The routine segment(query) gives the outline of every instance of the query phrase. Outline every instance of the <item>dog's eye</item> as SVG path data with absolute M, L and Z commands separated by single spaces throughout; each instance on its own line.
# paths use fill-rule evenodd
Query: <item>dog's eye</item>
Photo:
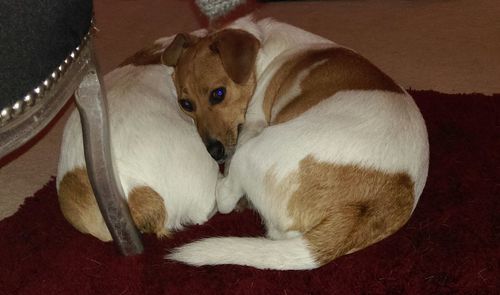
M 183 109 L 188 112 L 193 112 L 195 110 L 195 106 L 194 105 L 190 100 L 184 99 L 180 99 L 178 102 L 182 109 Z
M 209 100 L 212 105 L 218 104 L 222 102 L 224 100 L 226 92 L 226 89 L 223 87 L 219 87 L 211 92 Z

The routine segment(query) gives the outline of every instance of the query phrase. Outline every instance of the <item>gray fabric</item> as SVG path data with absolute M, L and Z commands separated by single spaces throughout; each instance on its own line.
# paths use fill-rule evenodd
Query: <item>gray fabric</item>
M 49 76 L 74 48 L 79 45 L 83 37 L 89 31 L 92 14 L 92 0 L 0 0 L 0 109 L 11 105 L 32 90 Z
M 235 8 L 237 6 L 246 2 L 246 0 L 195 0 L 195 2 L 203 13 L 211 20 L 213 20 L 217 18 L 225 15 Z

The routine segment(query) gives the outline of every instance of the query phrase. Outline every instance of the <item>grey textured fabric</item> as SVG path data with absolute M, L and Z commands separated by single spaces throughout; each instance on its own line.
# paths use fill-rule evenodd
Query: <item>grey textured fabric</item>
M 83 37 L 89 30 L 92 17 L 92 0 L 0 0 L 0 109 L 13 104 L 42 82 L 61 64 L 71 51 L 79 45 Z
M 237 6 L 246 2 L 245 0 L 195 0 L 195 2 L 203 13 L 210 19 L 208 20 L 214 20 L 219 17 L 223 16 L 233 10 Z

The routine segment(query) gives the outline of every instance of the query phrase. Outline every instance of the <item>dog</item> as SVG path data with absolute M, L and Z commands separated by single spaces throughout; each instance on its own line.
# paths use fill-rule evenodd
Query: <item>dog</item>
M 125 195 L 134 222 L 141 232 L 154 234 L 159 237 L 167 236 L 173 231 L 182 229 L 183 225 L 204 223 L 216 212 L 215 191 L 219 170 L 217 163 L 208 154 L 191 119 L 178 109 L 174 85 L 171 76 L 173 69 L 161 64 L 161 54 L 172 41 L 173 37 L 158 39 L 152 46 L 141 51 L 126 60 L 122 65 L 105 76 L 105 84 L 107 91 L 112 154 L 120 185 Z M 88 179 L 84 156 L 81 124 L 78 112 L 74 111 L 66 123 L 63 136 L 57 178 L 57 189 L 60 208 L 65 218 L 78 230 L 96 237 L 104 242 L 112 239 L 99 210 Z M 206 34 L 205 29 L 194 33 L 196 35 Z
M 261 216 L 267 231 L 266 238 L 223 237 L 203 239 L 174 249 L 166 258 L 194 265 L 238 264 L 263 269 L 294 270 L 317 268 L 339 257 L 362 249 L 392 234 L 404 225 L 410 217 L 424 188 L 428 172 L 429 150 L 426 126 L 418 108 L 409 94 L 373 64 L 352 50 L 293 26 L 270 19 L 255 21 L 250 17 L 245 17 L 202 38 L 181 34 L 163 54 L 163 62 L 175 68 L 173 77 L 181 108 L 195 120 L 199 132 L 212 156 L 219 161 L 231 159 L 227 176 L 218 180 L 216 198 L 219 213 L 229 213 L 244 194 Z

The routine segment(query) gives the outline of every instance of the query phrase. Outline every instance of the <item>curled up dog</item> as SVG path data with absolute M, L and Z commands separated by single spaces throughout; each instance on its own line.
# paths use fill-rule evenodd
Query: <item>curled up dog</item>
M 215 212 L 215 191 L 218 174 L 218 166 L 206 151 L 191 119 L 179 110 L 174 86 L 170 76 L 173 69 L 161 64 L 161 54 L 172 41 L 173 37 L 158 39 L 151 48 L 146 48 L 125 61 L 122 65 L 105 76 L 105 85 L 107 90 L 112 154 L 119 182 L 131 212 L 135 224 L 141 232 L 154 234 L 159 237 L 166 236 L 186 225 L 205 223 Z M 107 242 L 112 239 L 100 212 L 88 178 L 83 147 L 82 130 L 78 114 L 75 110 L 66 123 L 62 143 L 57 179 L 57 185 L 60 208 L 65 218 L 78 230 Z M 195 34 L 206 34 L 203 29 Z
M 429 155 L 427 134 L 424 120 L 410 95 L 379 69 L 354 51 L 295 27 L 268 18 L 256 22 L 249 18 L 242 18 L 229 26 L 202 38 L 180 33 L 163 55 L 163 62 L 175 67 L 173 77 L 181 108 L 194 119 L 199 133 L 213 158 L 220 161 L 232 158 L 227 175 L 218 181 L 216 193 L 217 209 L 222 213 L 231 212 L 240 198 L 245 195 L 264 221 L 267 231 L 266 238 L 219 237 L 204 239 L 175 249 L 167 258 L 195 265 L 220 264 L 240 264 L 265 269 L 314 269 L 340 256 L 360 250 L 392 234 L 405 224 L 413 212 L 426 181 Z

